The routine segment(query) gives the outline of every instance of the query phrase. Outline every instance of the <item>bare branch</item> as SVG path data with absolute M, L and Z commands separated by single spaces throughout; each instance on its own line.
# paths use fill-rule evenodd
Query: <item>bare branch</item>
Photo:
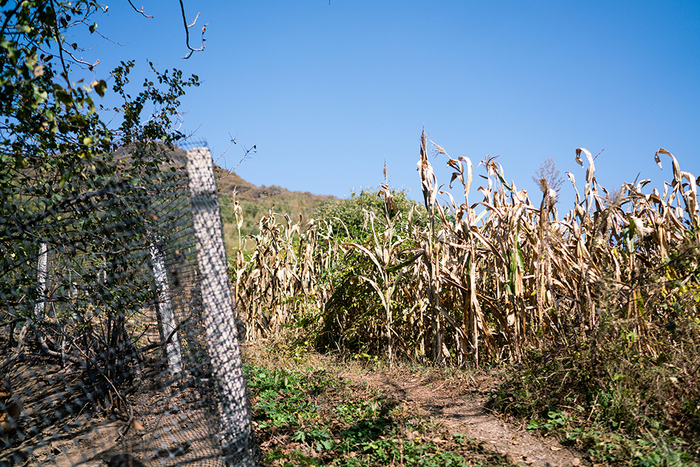
M 141 8 L 141 10 L 137 9 L 131 0 L 128 0 L 128 2 L 136 12 L 140 13 L 142 15 L 147 18 L 153 18 L 153 16 L 151 15 L 147 15 L 144 11 L 144 7 Z
M 188 59 L 194 52 L 198 51 L 202 51 L 206 48 L 204 43 L 206 40 L 204 37 L 208 23 L 205 24 L 202 28 L 202 36 L 201 40 L 202 44 L 199 48 L 193 48 L 190 43 L 189 29 L 195 26 L 196 23 L 199 16 L 198 12 L 193 22 L 190 24 L 187 23 L 186 15 L 183 0 L 179 0 L 183 22 L 185 28 L 186 36 L 186 45 L 189 51 L 182 59 Z
M 114 40 L 113 40 L 96 30 L 93 31 L 102 38 L 112 43 L 121 47 L 123 47 L 127 44 L 122 44 Z
M 199 18 L 200 12 L 198 12 L 195 18 L 191 24 L 187 25 L 187 27 L 188 29 L 194 26 Z M 181 4 L 182 6 L 182 1 Z
M 221 154 L 217 160 L 223 158 L 223 157 L 228 151 L 232 145 L 237 144 L 236 142 L 236 138 L 234 137 L 229 133 L 230 141 L 228 145 L 224 151 Z
M 228 171 L 230 172 L 222 178 L 222 180 L 226 178 L 230 175 L 234 173 L 239 166 L 246 160 L 250 158 L 250 153 L 256 153 L 257 148 L 255 144 L 252 149 L 247 149 L 243 146 L 244 154 L 241 159 L 233 169 Z M 232 145 L 237 144 L 236 138 L 230 135 L 229 132 L 230 141 L 227 147 L 219 157 L 218 157 L 216 162 L 222 158 Z
M 231 171 L 231 172 L 235 172 L 236 170 L 243 162 L 251 157 L 250 153 L 252 152 L 253 154 L 257 152 L 257 147 L 255 144 L 252 148 L 248 149 L 247 150 L 244 146 L 243 148 L 244 150 L 244 154 L 240 161 L 237 164 Z
M 96 66 L 101 62 L 98 58 L 95 63 L 90 63 L 78 58 L 70 52 L 71 51 L 64 47 L 61 47 L 61 50 L 70 56 L 73 61 L 78 64 L 86 66 L 91 71 L 93 71 L 95 66 Z

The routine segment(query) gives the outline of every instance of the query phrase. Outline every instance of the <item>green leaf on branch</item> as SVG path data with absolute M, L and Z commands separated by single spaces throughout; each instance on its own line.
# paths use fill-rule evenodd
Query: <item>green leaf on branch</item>
M 100 97 L 104 97 L 105 92 L 107 87 L 107 84 L 105 80 L 101 80 L 97 81 L 98 80 L 91 82 L 91 85 Z

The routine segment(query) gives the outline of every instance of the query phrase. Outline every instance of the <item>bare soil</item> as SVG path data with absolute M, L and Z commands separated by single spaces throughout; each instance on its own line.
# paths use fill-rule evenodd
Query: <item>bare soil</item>
M 0 362 L 3 368 L 2 375 L 10 384 L 14 399 L 20 403 L 22 410 L 15 432 L 6 438 L 0 437 L 0 467 L 13 466 L 42 466 L 127 467 L 187 464 L 221 466 L 221 462 L 215 459 L 218 449 L 211 443 L 217 438 L 211 431 L 209 401 L 186 380 L 173 381 L 155 368 L 147 368 L 135 383 L 135 390 L 123 396 L 128 402 L 129 412 L 125 411 L 118 401 L 94 384 L 86 383 L 91 377 L 75 367 L 61 365 L 37 353 L 29 352 L 14 359 L 5 348 L 0 353 Z M 5 364 L 12 358 L 10 366 Z
M 498 373 L 483 370 L 475 373 L 453 369 L 414 367 L 402 365 L 391 368 L 363 363 L 353 360 L 340 360 L 335 357 L 313 353 L 306 356 L 300 364 L 326 370 L 329 374 L 358 383 L 364 383 L 431 416 L 437 422 L 445 426 L 453 435 L 460 434 L 479 441 L 481 449 L 503 456 L 514 465 L 541 467 L 592 466 L 585 455 L 562 445 L 554 438 L 541 436 L 527 430 L 520 424 L 486 408 L 485 404 L 500 382 Z M 276 367 L 294 367 L 295 363 L 284 357 L 284 351 L 276 352 L 260 344 L 251 344 L 243 348 L 249 362 Z
M 431 373 L 430 371 L 411 371 L 407 369 L 372 369 L 372 370 L 341 372 L 340 376 L 356 382 L 364 382 L 387 393 L 400 400 L 415 403 L 441 422 L 454 434 L 464 434 L 481 442 L 481 447 L 504 456 L 512 463 L 537 467 L 572 466 L 587 465 L 582 455 L 561 445 L 557 440 L 536 435 L 490 411 L 485 407 L 485 403 L 498 380 L 494 376 L 483 375 L 478 378 Z
M 93 467 L 116 465 L 172 465 L 178 460 L 213 465 L 217 463 L 209 458 L 213 447 L 206 445 L 212 434 L 201 432 L 208 414 L 197 393 L 184 385 L 169 385 L 155 373 L 148 374 L 141 390 L 130 397 L 135 416 L 128 419 L 124 414 L 109 410 L 89 410 L 107 402 L 92 400 L 90 394 L 71 370 L 36 356 L 24 356 L 5 369 L 4 376 L 23 405 L 18 433 L 5 440 L 0 439 L 0 466 L 50 465 L 63 466 L 80 465 Z M 486 409 L 484 404 L 497 382 L 496 377 L 484 373 L 475 378 L 464 372 L 410 368 L 364 368 L 360 365 L 337 363 L 331 357 L 315 356 L 313 364 L 341 377 L 356 382 L 365 383 L 428 413 L 454 434 L 462 434 L 480 441 L 483 449 L 506 456 L 510 463 L 538 467 L 587 465 L 582 455 L 561 445 L 554 439 L 538 436 Z M 132 463 L 118 463 L 119 455 L 131 455 Z M 0 354 L 0 363 L 9 356 Z

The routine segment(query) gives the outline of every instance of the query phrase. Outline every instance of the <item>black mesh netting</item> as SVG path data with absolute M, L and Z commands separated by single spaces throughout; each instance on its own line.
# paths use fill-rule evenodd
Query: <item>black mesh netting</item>
M 0 465 L 83 465 L 87 466 L 170 465 L 255 465 L 256 453 L 242 372 L 212 161 L 208 149 L 196 148 L 185 151 L 176 149 L 142 157 L 138 150 L 124 151 L 98 163 L 86 162 L 89 169 L 70 180 L 49 177 L 50 170 L 36 166 L 16 171 L 16 181 L 4 180 L 0 216 L 0 378 Z

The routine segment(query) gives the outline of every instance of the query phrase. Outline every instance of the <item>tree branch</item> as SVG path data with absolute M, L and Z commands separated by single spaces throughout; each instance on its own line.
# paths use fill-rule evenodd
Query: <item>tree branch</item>
M 257 151 L 257 146 L 255 145 L 251 148 L 247 148 L 243 147 L 244 153 L 243 157 L 240 160 L 237 164 L 231 171 L 231 172 L 235 172 L 238 167 L 246 160 L 250 158 L 250 153 L 256 153 Z
M 153 18 L 153 16 L 151 15 L 147 15 L 144 11 L 144 7 L 141 8 L 141 10 L 137 9 L 131 0 L 128 0 L 128 2 L 135 11 L 147 18 Z
M 85 65 L 91 71 L 93 71 L 95 66 L 96 66 L 101 62 L 98 58 L 95 63 L 91 64 L 90 63 L 78 58 L 70 52 L 67 48 L 61 47 L 61 50 L 71 57 L 72 60 L 76 63 L 80 65 Z
M 62 75 L 66 81 L 69 89 L 72 88 L 69 77 L 67 66 L 63 54 L 64 50 L 63 43 L 61 39 L 60 31 L 57 25 L 52 28 L 54 33 L 55 39 L 58 45 L 59 54 L 59 58 L 63 71 Z M 53 0 L 51 0 L 51 4 L 54 10 L 54 11 L 58 11 Z M 58 17 L 55 18 L 58 19 Z
M 199 51 L 203 51 L 205 47 L 204 43 L 206 40 L 204 36 L 208 22 L 202 28 L 202 45 L 198 48 L 193 48 L 190 43 L 189 29 L 193 27 L 196 23 L 200 13 L 197 14 L 193 22 L 190 24 L 187 23 L 186 15 L 183 0 L 179 0 L 183 22 L 185 28 L 186 38 L 186 45 L 189 51 L 182 59 L 188 59 L 194 52 Z

